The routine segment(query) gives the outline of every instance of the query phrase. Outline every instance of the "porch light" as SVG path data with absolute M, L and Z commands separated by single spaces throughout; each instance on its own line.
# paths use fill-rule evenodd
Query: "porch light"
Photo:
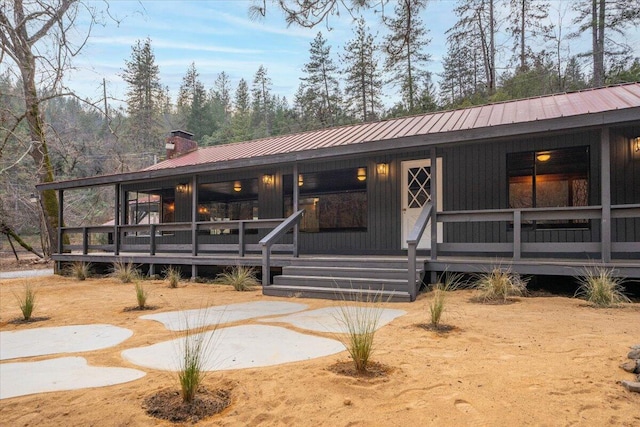
M 303 176 L 304 175 L 300 174 L 298 176 L 298 186 L 301 187 L 302 187 L 304 183 Z
M 365 181 L 366 179 L 366 169 L 364 168 L 358 168 L 357 173 L 357 179 L 360 181 Z
M 631 139 L 632 147 L 632 152 L 636 154 L 636 155 L 640 154 L 640 136 L 636 137 Z
M 386 163 L 378 163 L 376 167 L 377 173 L 380 176 L 384 176 L 388 175 L 388 171 L 389 165 Z
M 176 187 L 176 191 L 179 193 L 187 193 L 188 191 L 188 184 L 178 184 Z
M 264 176 L 263 174 L 263 183 L 266 185 L 272 185 L 274 182 L 274 175 L 269 174 L 265 174 Z
M 36 203 L 38 199 L 37 198 L 36 194 L 35 193 L 31 193 L 30 195 L 30 199 L 29 199 L 31 203 Z
M 242 189 L 241 182 L 239 181 L 235 181 L 234 184 L 233 188 L 235 192 L 240 192 Z
M 538 154 L 537 153 L 536 159 L 541 162 L 545 162 L 549 160 L 551 157 L 550 153 L 548 152 L 542 152 Z

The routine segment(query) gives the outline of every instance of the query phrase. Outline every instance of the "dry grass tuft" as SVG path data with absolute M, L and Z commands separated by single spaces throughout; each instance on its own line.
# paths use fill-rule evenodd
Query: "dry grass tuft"
M 476 275 L 472 285 L 478 292 L 478 299 L 486 303 L 490 302 L 497 303 L 507 303 L 510 297 L 518 296 L 522 296 L 526 294 L 526 288 L 528 280 L 521 277 L 518 273 L 511 271 L 511 269 L 502 269 L 499 267 L 495 267 L 489 272 Z
M 585 268 L 581 275 L 576 278 L 579 284 L 579 287 L 574 296 L 582 298 L 597 307 L 610 307 L 618 305 L 622 303 L 630 302 L 630 300 L 624 293 L 624 278 L 616 277 L 614 270 L 596 266 L 596 267 Z

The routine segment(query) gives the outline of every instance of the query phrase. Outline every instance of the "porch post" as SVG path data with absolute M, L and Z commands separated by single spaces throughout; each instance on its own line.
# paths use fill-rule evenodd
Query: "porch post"
M 198 216 L 198 179 L 197 175 L 193 175 L 191 184 L 192 190 L 192 201 L 191 230 L 192 252 L 192 256 L 198 256 L 197 226 Z
M 299 193 L 298 176 L 299 172 L 297 163 L 295 163 L 293 167 L 293 212 L 295 213 L 299 208 Z M 299 257 L 298 237 L 299 233 L 299 221 L 294 225 L 293 234 L 293 257 Z
M 57 247 L 58 254 L 62 254 L 64 249 L 63 234 L 63 230 L 62 230 L 64 223 L 64 209 L 63 205 L 64 201 L 64 192 L 61 188 L 58 192 L 58 227 L 57 231 L 58 243 L 58 249 Z
M 438 174 L 437 165 L 437 150 L 434 145 L 430 150 L 431 165 L 430 163 L 431 179 L 430 188 L 432 208 L 431 217 L 431 240 L 430 257 L 432 261 L 437 260 L 437 244 L 438 240 L 437 231 L 437 212 L 439 208 L 437 201 L 438 200 L 438 196 L 437 192 L 439 183 L 437 178 Z M 435 271 L 431 271 L 431 283 L 437 283 L 437 275 Z
M 602 208 L 601 231 L 601 253 L 602 261 L 606 263 L 611 261 L 611 190 L 610 175 L 611 171 L 610 156 L 610 133 L 608 127 L 603 127 L 601 131 L 601 182 L 601 204 Z
M 121 198 L 121 186 L 119 183 L 115 185 L 115 192 L 114 215 L 114 230 L 113 239 L 114 255 L 119 255 L 120 237 L 119 230 L 120 220 Z

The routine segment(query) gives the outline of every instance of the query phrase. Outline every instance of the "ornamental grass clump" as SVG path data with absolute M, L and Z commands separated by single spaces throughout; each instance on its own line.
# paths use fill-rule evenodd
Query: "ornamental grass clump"
M 125 262 L 120 260 L 113 263 L 112 268 L 112 276 L 117 278 L 123 283 L 130 283 L 136 280 L 140 279 L 140 272 L 134 264 L 130 262 L 125 263 Z
M 624 278 L 616 277 L 614 269 L 607 269 L 603 267 L 593 267 L 589 268 L 585 268 L 583 272 L 577 279 L 579 287 L 574 296 L 584 299 L 593 305 L 599 308 L 616 306 L 621 303 L 630 302 L 630 300 L 624 293 Z
M 441 318 L 446 306 L 447 293 L 455 290 L 461 287 L 463 278 L 462 274 L 456 273 L 452 274 L 446 273 L 436 284 L 432 285 L 433 297 L 429 305 L 431 326 L 435 329 L 439 329 L 441 325 Z
M 508 269 L 504 270 L 499 267 L 495 267 L 489 272 L 480 274 L 476 276 L 472 285 L 478 292 L 478 299 L 483 302 L 506 303 L 510 297 L 525 295 L 528 279 L 522 278 L 519 274 Z
M 35 307 L 36 293 L 30 284 L 26 283 L 24 287 L 24 292 L 20 295 L 14 294 L 19 304 L 20 309 L 22 313 L 24 321 L 29 321 L 31 318 Z
M 382 303 L 382 297 L 380 293 L 376 293 L 373 297 L 368 296 L 363 302 L 362 296 L 357 296 L 354 304 L 350 304 L 345 300 L 339 307 L 334 319 L 343 327 L 345 333 L 338 336 L 352 358 L 355 368 L 358 373 L 366 373 L 374 348 L 374 342 L 375 334 L 378 328 L 383 310 Z
M 187 403 L 191 403 L 204 379 L 206 374 L 207 361 L 212 357 L 212 353 L 215 349 L 216 332 L 219 322 L 213 325 L 213 329 L 209 329 L 205 320 L 207 317 L 207 310 L 202 310 L 195 325 L 189 324 L 189 320 L 185 318 L 186 326 L 186 334 L 183 339 L 179 341 L 178 356 L 178 378 L 180 385 L 180 391 L 183 402 Z
M 83 281 L 90 277 L 91 271 L 91 263 L 87 263 L 80 261 L 76 261 L 71 264 L 70 269 L 70 274 L 78 280 Z
M 215 283 L 223 285 L 230 285 L 237 291 L 250 291 L 260 284 L 259 283 L 254 269 L 243 266 L 237 266 L 217 276 Z
M 171 266 L 164 271 L 164 275 L 165 279 L 169 282 L 169 287 L 172 288 L 177 288 L 179 283 L 181 279 L 181 271 L 178 269 Z
M 135 290 L 138 310 L 142 310 L 146 309 L 146 304 L 148 297 L 148 292 L 140 281 L 136 281 L 135 286 Z

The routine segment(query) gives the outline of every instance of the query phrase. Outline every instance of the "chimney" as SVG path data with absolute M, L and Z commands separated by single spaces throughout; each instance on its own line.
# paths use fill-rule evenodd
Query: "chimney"
M 193 134 L 182 130 L 172 130 L 170 135 L 167 139 L 165 144 L 166 152 L 166 158 L 169 159 L 179 156 L 188 152 L 196 150 L 198 147 L 197 142 L 192 140 Z

